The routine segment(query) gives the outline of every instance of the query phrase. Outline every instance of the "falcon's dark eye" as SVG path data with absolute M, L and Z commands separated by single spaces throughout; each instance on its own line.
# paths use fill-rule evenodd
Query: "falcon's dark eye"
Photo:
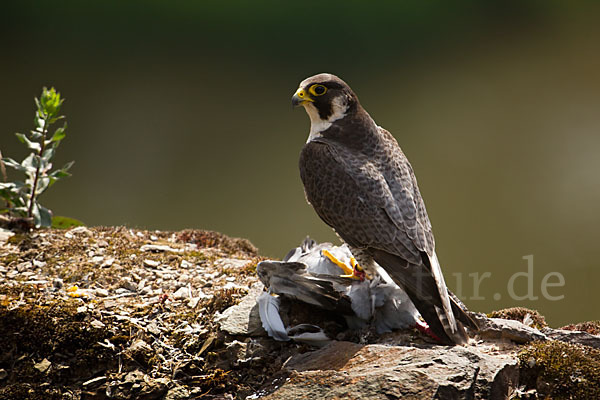
M 314 95 L 315 96 L 320 96 L 326 93 L 327 92 L 327 88 L 325 86 L 318 84 L 314 84 L 316 85 L 312 85 L 309 89 L 310 93 Z

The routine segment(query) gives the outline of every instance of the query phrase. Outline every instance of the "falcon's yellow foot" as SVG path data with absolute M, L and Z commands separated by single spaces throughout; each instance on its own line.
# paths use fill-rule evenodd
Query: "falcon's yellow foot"
M 346 277 L 348 275 L 352 275 L 353 273 L 353 268 L 350 267 L 344 263 L 340 261 L 332 254 L 327 250 L 323 249 L 322 251 L 322 255 L 326 257 L 332 262 L 342 269 L 343 271 L 346 275 L 342 275 L 342 277 Z
M 322 254 L 339 267 L 343 270 L 344 274 L 339 276 L 341 277 L 354 279 L 363 281 L 365 279 L 372 279 L 363 269 L 357 262 L 353 256 L 350 261 L 352 268 L 346 264 L 340 261 L 327 250 L 322 250 Z

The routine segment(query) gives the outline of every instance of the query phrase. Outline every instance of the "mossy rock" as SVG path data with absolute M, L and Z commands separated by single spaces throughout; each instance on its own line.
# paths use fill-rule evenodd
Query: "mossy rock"
M 196 230 L 188 229 L 177 233 L 177 240 L 180 242 L 196 244 L 199 248 L 218 248 L 233 254 L 240 254 L 258 256 L 258 250 L 251 242 L 246 239 L 240 238 L 232 238 L 218 232 L 202 230 Z
M 0 399 L 49 399 L 60 398 L 60 391 L 56 392 L 57 388 L 74 385 L 93 376 L 96 372 L 116 365 L 113 354 L 104 347 L 99 345 L 110 334 L 106 330 L 93 328 L 83 320 L 83 315 L 76 312 L 76 305 L 59 300 L 51 304 L 27 304 L 11 309 L 10 304 L 17 300 L 5 299 L 0 305 L 0 347 L 2 351 L 0 358 L 0 367 L 10 372 L 9 376 L 4 379 L 0 388 Z M 33 366 L 45 359 L 51 363 L 51 367 L 44 374 Z M 24 292 L 27 298 L 35 298 L 35 293 Z M 51 381 L 52 385 L 41 385 L 46 381 Z
M 533 343 L 522 350 L 518 355 L 520 363 L 520 381 L 529 389 L 536 389 L 540 398 L 563 399 L 600 399 L 600 351 L 590 347 L 555 341 Z
M 531 326 L 538 329 L 541 329 L 548 326 L 546 322 L 544 317 L 537 310 L 533 310 L 523 307 L 514 307 L 491 312 L 486 315 L 490 318 L 497 318 L 515 320 L 523 323 L 527 315 L 529 315 L 532 321 Z
M 583 322 L 575 324 L 570 324 L 560 328 L 566 330 L 578 331 L 582 331 L 594 335 L 600 335 L 600 320 L 593 321 Z

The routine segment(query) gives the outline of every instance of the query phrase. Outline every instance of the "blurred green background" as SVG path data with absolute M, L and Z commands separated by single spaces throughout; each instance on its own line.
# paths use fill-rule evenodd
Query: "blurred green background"
M 40 201 L 57 214 L 79 218 L 89 225 L 123 225 L 152 229 L 204 228 L 251 239 L 265 255 L 281 257 L 308 234 L 320 241 L 337 239 L 305 202 L 296 162 L 310 125 L 304 110 L 292 110 L 289 99 L 302 79 L 319 72 L 334 72 L 351 85 L 375 120 L 394 134 L 414 166 L 436 235 L 437 251 L 449 285 L 475 310 L 486 311 L 520 304 L 540 310 L 553 325 L 598 318 L 600 191 L 600 8 L 597 2 L 526 1 L 397 2 L 335 1 L 108 1 L 29 1 L 5 2 L 0 13 L 1 149 L 5 157 L 22 158 L 26 152 L 12 133 L 31 129 L 35 97 L 44 85 L 56 87 L 67 100 L 63 108 L 69 123 L 68 136 L 57 153 L 57 165 L 76 159 L 72 177 L 57 184 Z M 506 285 L 514 273 L 527 270 L 526 255 L 534 255 L 532 285 L 535 301 L 511 299 Z M 565 297 L 557 302 L 544 299 L 540 283 L 548 272 L 559 272 L 566 278 L 564 287 L 548 287 L 549 295 Z M 515 281 L 515 293 L 525 295 L 529 284 L 523 276 Z M 490 273 L 475 290 L 472 278 Z

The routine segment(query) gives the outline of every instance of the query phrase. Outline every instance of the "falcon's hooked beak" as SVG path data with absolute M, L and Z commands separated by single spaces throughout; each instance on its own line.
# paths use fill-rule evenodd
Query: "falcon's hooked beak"
M 292 98 L 292 106 L 296 107 L 302 105 L 306 104 L 310 102 L 314 102 L 314 101 L 307 92 L 303 89 L 298 89 Z

